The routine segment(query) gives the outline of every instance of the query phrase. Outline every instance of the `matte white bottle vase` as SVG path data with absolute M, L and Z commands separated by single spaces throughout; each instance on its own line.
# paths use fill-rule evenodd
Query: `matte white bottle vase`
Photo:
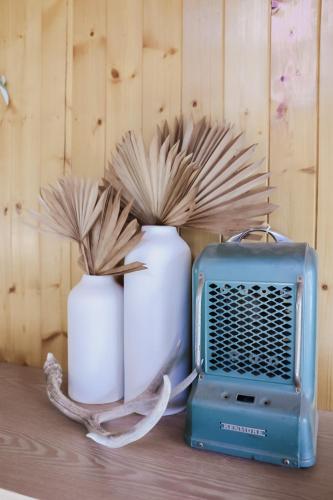
M 84 275 L 81 280 L 71 291 L 68 300 L 68 385 L 69 395 L 73 400 L 84 403 L 98 404 L 111 402 L 121 399 L 123 394 L 123 288 L 110 276 L 98 276 Z
M 125 401 L 132 399 L 144 391 L 175 349 L 179 340 L 181 341 L 180 355 L 171 372 L 171 382 L 173 386 L 186 377 L 190 370 L 190 312 L 191 294 L 190 290 L 191 278 L 191 253 L 187 244 L 179 235 L 175 227 L 165 226 L 143 226 L 144 235 L 138 246 L 133 249 L 125 259 L 126 263 L 139 261 L 147 265 L 147 270 L 126 274 L 124 280 L 124 323 Z M 172 408 L 167 410 L 167 414 L 175 413 L 182 410 L 185 406 L 187 394 L 183 393 L 173 403 Z

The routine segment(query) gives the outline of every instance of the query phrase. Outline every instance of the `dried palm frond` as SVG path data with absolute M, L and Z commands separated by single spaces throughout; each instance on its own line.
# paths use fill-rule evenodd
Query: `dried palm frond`
M 106 178 L 115 189 L 121 189 L 123 202 L 127 203 L 134 198 L 132 213 L 139 221 L 145 224 L 165 224 L 179 226 L 185 223 L 193 209 L 197 188 L 188 189 L 193 183 L 199 172 L 195 165 L 183 151 L 179 151 L 179 144 L 174 144 L 171 148 L 169 137 L 161 143 L 161 134 L 158 130 L 152 141 L 148 152 L 146 152 L 141 135 L 137 137 L 134 132 L 126 133 L 121 144 L 117 144 L 117 150 L 107 171 Z
M 195 124 L 190 120 L 185 124 L 182 119 L 176 119 L 171 128 L 166 121 L 162 127 L 158 127 L 149 147 L 149 151 L 146 151 L 141 137 L 137 137 L 133 132 L 128 132 L 117 146 L 106 174 L 106 181 L 118 189 L 122 188 L 122 202 L 126 203 L 130 199 L 134 199 L 132 213 L 143 224 L 163 224 L 196 228 L 221 233 L 227 233 L 261 223 L 255 219 L 273 211 L 276 207 L 268 202 L 267 198 L 271 190 L 265 186 L 269 173 L 259 173 L 263 162 L 250 162 L 255 146 L 242 148 L 242 135 L 235 135 L 231 127 L 218 124 L 212 125 L 204 118 Z
M 115 192 L 113 188 L 108 187 L 101 196 L 105 196 L 101 214 L 91 229 L 88 240 L 89 255 L 91 255 L 93 274 L 100 275 L 120 274 L 121 273 L 134 271 L 145 268 L 142 264 L 137 262 L 125 265 L 120 264 L 124 258 L 139 242 L 142 236 L 139 226 L 135 218 L 128 223 L 128 217 L 131 210 L 132 204 L 130 203 L 121 210 L 120 200 L 121 196 L 120 192 Z
M 41 189 L 39 200 L 44 210 L 42 213 L 29 211 L 38 223 L 40 230 L 53 233 L 73 240 L 78 243 L 80 251 L 79 264 L 87 274 L 100 275 L 115 275 L 144 269 L 143 264 L 137 262 L 126 265 L 122 264 L 126 254 L 135 247 L 141 238 L 140 227 L 135 219 L 128 223 L 128 216 L 131 210 L 131 202 L 122 208 L 120 204 L 121 194 L 110 187 L 103 189 L 99 188 L 99 181 L 74 177 L 63 177 L 58 180 L 55 186 Z

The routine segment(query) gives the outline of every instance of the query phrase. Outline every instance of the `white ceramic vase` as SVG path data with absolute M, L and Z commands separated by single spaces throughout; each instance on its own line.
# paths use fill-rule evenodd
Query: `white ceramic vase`
M 81 280 L 71 291 L 68 300 L 68 387 L 69 395 L 73 400 L 84 403 L 98 404 L 111 402 L 121 399 L 123 394 L 123 289 L 112 276 L 98 276 L 84 275 Z
M 190 248 L 180 236 L 175 227 L 165 226 L 143 226 L 144 235 L 138 246 L 131 251 L 125 259 L 126 263 L 139 261 L 147 265 L 147 270 L 126 274 L 124 280 L 124 356 L 125 382 L 124 391 L 125 401 L 132 399 L 144 391 L 175 349 L 178 341 L 181 341 L 180 355 L 170 374 L 173 386 L 186 377 L 190 370 L 190 313 L 191 295 L 190 291 L 191 277 L 191 255 Z M 184 393 L 174 400 L 171 408 L 167 410 L 167 414 L 175 413 L 185 408 L 187 394 Z

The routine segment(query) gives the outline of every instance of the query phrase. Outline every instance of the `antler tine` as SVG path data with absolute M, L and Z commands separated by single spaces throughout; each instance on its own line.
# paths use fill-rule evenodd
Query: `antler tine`
M 52 353 L 48 353 L 44 366 L 44 372 L 46 376 L 47 392 L 50 401 L 59 411 L 71 419 L 84 425 L 89 429 L 93 428 L 101 432 L 105 432 L 99 424 L 94 423 L 93 412 L 90 410 L 86 409 L 75 403 L 64 395 L 61 390 L 61 387 L 63 375 L 61 366 L 55 357 Z
M 103 411 L 99 411 L 86 409 L 75 403 L 63 394 L 61 387 L 63 375 L 62 369 L 58 361 L 52 353 L 48 353 L 46 361 L 44 365 L 44 371 L 46 378 L 47 388 L 47 392 L 50 402 L 62 413 L 69 418 L 84 425 L 88 431 L 97 432 L 107 436 L 110 433 L 104 429 L 101 424 L 108 421 L 134 413 L 135 413 L 137 404 L 136 400 L 131 401 L 125 405 L 121 404 L 109 410 Z
M 156 392 L 161 385 L 164 375 L 169 374 L 178 357 L 180 349 L 181 342 L 177 341 L 175 348 L 172 352 L 147 388 L 139 395 L 135 398 L 122 405 L 95 414 L 95 418 L 100 424 L 106 422 L 135 413 L 141 413 L 146 414 L 153 406 L 156 402 L 158 396 Z
M 70 418 L 84 424 L 84 420 L 90 415 L 90 411 L 80 407 L 64 395 L 61 390 L 62 378 L 62 369 L 56 358 L 52 353 L 48 353 L 46 361 L 43 368 L 46 376 L 47 389 L 47 393 L 50 400 L 59 410 Z
M 133 407 L 134 411 L 144 414 L 148 412 L 155 402 L 157 397 L 154 393 L 149 396 L 149 393 L 146 392 L 139 396 L 139 398 L 128 403 L 133 403 Z M 189 387 L 197 377 L 198 373 L 197 369 L 194 369 L 189 375 L 175 386 L 171 391 L 169 403 L 168 408 L 173 408 L 172 401 L 175 398 Z M 117 417 L 112 415 L 112 419 L 117 418 Z M 103 416 L 103 421 L 105 421 Z
M 63 394 L 61 390 L 62 378 L 62 369 L 55 356 L 49 352 L 44 367 L 47 385 L 47 393 L 51 402 L 58 410 L 69 418 L 84 425 L 89 432 L 87 436 L 97 442 L 111 448 L 117 448 L 130 443 L 142 437 L 152 429 L 164 414 L 170 400 L 174 398 L 189 386 L 198 374 L 195 370 L 172 389 L 170 380 L 167 374 L 161 375 L 163 371 L 169 373 L 179 355 L 180 347 L 179 341 L 168 359 L 147 389 L 141 395 L 125 404 L 120 404 L 108 410 L 100 411 L 86 409 L 75 403 Z M 133 427 L 123 434 L 113 434 L 103 428 L 102 424 L 133 413 L 140 413 L 146 415 Z M 159 394 L 156 391 L 163 381 Z
M 172 389 L 170 397 L 170 401 L 180 394 L 192 384 L 196 377 L 197 377 L 198 373 L 197 369 L 195 368 L 188 376 L 179 383 Z
M 155 387 L 159 386 L 164 376 L 160 374 L 165 370 L 164 374 L 168 374 L 175 362 L 178 358 L 181 342 L 177 342 L 177 344 L 175 352 L 168 360 L 159 371 L 152 382 L 147 389 L 134 399 L 122 405 L 95 414 L 95 420 L 101 424 L 133 413 L 147 414 L 155 404 L 158 397 L 155 391 Z M 195 368 L 190 374 L 172 389 L 170 397 L 170 401 L 190 386 L 198 374 L 197 370 Z
M 134 413 L 138 413 L 140 409 L 147 406 L 148 411 L 152 405 L 147 405 L 148 400 L 139 399 L 143 396 L 141 395 L 136 398 L 125 403 L 103 411 L 95 412 L 94 418 L 96 422 L 100 424 L 114 420 Z M 152 396 L 149 398 L 149 402 L 153 403 L 157 400 L 157 395 Z
M 143 437 L 155 426 L 163 415 L 167 407 L 171 391 L 171 383 L 169 378 L 166 374 L 163 378 L 163 385 L 156 404 L 151 412 L 125 433 L 112 435 L 111 433 L 102 435 L 96 432 L 91 432 L 87 434 L 87 437 L 98 443 L 110 448 L 118 448 L 131 443 Z

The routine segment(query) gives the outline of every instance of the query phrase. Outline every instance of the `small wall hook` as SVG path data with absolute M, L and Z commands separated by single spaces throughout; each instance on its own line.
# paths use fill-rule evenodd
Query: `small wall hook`
M 6 85 L 6 79 L 4 75 L 0 75 L 0 92 L 4 101 L 6 106 L 10 105 L 9 104 L 9 94 Z

